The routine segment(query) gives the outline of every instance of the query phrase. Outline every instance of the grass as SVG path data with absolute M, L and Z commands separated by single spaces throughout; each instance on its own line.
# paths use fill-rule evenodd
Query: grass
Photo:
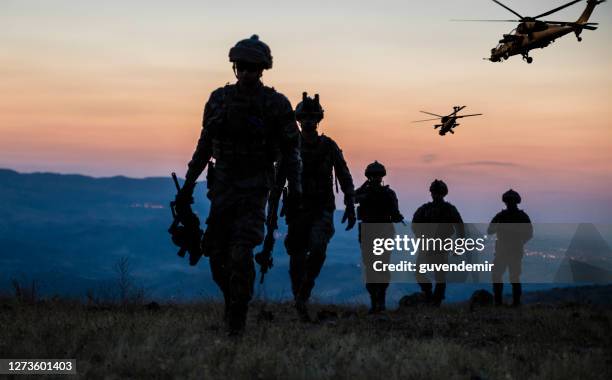
M 312 309 L 320 312 L 322 320 L 315 324 L 299 323 L 291 304 L 252 304 L 246 332 L 242 338 L 226 338 L 221 320 L 223 306 L 215 302 L 173 305 L 162 305 L 158 308 L 138 305 L 97 307 L 64 300 L 25 302 L 7 298 L 0 301 L 0 358 L 76 358 L 79 376 L 85 378 L 102 378 L 293 379 L 421 379 L 548 379 L 605 378 L 612 372 L 611 329 L 612 310 L 578 305 L 565 306 L 530 305 L 518 310 L 507 308 L 483 308 L 470 312 L 467 307 L 456 305 L 444 306 L 440 309 L 416 308 L 390 312 L 387 319 L 367 317 L 365 308 L 348 306 L 314 305 Z

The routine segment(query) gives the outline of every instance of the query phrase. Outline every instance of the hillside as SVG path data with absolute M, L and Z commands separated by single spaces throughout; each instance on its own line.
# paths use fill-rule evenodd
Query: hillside
M 163 378 L 224 379 L 228 378 L 267 379 L 391 379 L 420 378 L 443 379 L 597 379 L 611 372 L 612 310 L 582 305 L 567 306 L 533 305 L 518 310 L 507 308 L 480 308 L 473 311 L 461 306 L 447 306 L 440 309 L 412 308 L 390 312 L 387 319 L 368 317 L 364 308 L 351 306 L 315 306 L 319 316 L 317 324 L 298 323 L 293 307 L 285 303 L 252 305 L 246 332 L 242 338 L 227 338 L 220 322 L 222 307 L 219 303 L 169 304 L 141 306 L 111 307 L 88 306 L 56 300 L 29 305 L 5 299 L 0 304 L 0 350 L 5 358 L 77 358 L 77 373 L 83 378 Z

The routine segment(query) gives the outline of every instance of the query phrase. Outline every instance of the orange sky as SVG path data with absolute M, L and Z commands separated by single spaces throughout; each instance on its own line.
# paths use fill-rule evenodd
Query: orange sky
M 611 13 L 608 3 L 597 8 L 592 20 L 601 22 L 600 31 L 585 32 L 582 44 L 569 35 L 545 50 L 534 52 L 535 63 L 528 66 L 518 58 L 499 65 L 481 60 L 512 24 L 475 24 L 447 22 L 452 18 L 508 18 L 503 9 L 483 1 L 468 1 L 465 7 L 449 0 L 429 5 L 393 1 L 380 7 L 352 5 L 350 14 L 340 4 L 312 3 L 300 7 L 244 4 L 239 15 L 230 5 L 185 1 L 172 8 L 159 1 L 144 9 L 111 1 L 104 9 L 78 2 L 8 1 L 0 17 L 4 30 L 0 39 L 0 166 L 29 172 L 36 170 L 104 175 L 161 176 L 175 170 L 182 174 L 199 134 L 203 104 L 212 90 L 234 79 L 226 53 L 232 44 L 256 31 L 272 48 L 276 67 L 264 75 L 264 81 L 288 96 L 294 106 L 304 91 L 319 92 L 327 115 L 320 128 L 340 144 L 359 183 L 365 165 L 375 159 L 389 166 L 389 183 L 398 188 L 409 210 L 427 198 L 427 184 L 434 178 L 446 178 L 459 205 L 486 198 L 482 213 L 501 207 L 498 194 L 511 186 L 533 195 L 543 205 L 540 215 L 564 219 L 608 216 L 611 210 L 612 113 L 610 109 L 612 56 L 609 47 Z M 468 105 L 467 111 L 484 113 L 484 117 L 465 119 L 454 136 L 439 137 L 428 123 L 411 125 L 410 121 L 424 118 L 419 109 L 445 114 L 458 105 Z M 559 5 L 558 1 L 529 2 L 518 0 L 511 3 L 528 14 L 536 14 Z M 581 13 L 583 5 L 576 5 L 555 15 L 571 21 Z M 564 212 L 554 208 L 560 202 L 572 205 Z M 606 208 L 596 207 L 599 201 L 607 202 Z

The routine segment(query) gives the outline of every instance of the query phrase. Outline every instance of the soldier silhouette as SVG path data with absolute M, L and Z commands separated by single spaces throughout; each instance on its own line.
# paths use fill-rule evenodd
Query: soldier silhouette
M 445 201 L 444 197 L 448 194 L 448 186 L 442 181 L 437 179 L 432 182 L 430 190 L 432 201 L 421 206 L 414 214 L 412 221 L 412 230 L 417 238 L 421 237 L 439 239 L 443 240 L 456 234 L 457 238 L 464 238 L 465 230 L 462 218 L 455 206 Z M 416 278 L 427 302 L 438 307 L 445 298 L 446 284 L 446 274 L 442 271 L 434 271 L 435 287 L 432 293 L 432 283 L 427 275 L 416 271 Z M 448 253 L 442 249 L 435 247 L 429 250 L 420 251 L 417 258 L 417 269 L 422 264 L 448 264 Z
M 509 278 L 512 285 L 513 306 L 520 306 L 521 302 L 522 287 L 520 282 L 521 266 L 522 259 L 524 255 L 524 244 L 531 239 L 533 235 L 533 229 L 530 218 L 524 211 L 519 209 L 517 205 L 521 203 L 521 196 L 515 191 L 511 189 L 503 194 L 502 199 L 507 208 L 497 214 L 492 220 L 486 232 L 490 235 L 496 234 L 497 238 L 495 248 L 494 266 L 492 272 L 492 279 L 495 305 L 500 307 L 503 303 L 503 281 L 502 277 L 507 269 L 509 272 Z
M 371 307 L 369 311 L 372 314 L 381 312 L 386 309 L 386 291 L 389 285 L 390 272 L 373 272 L 372 265 L 376 259 L 388 264 L 390 255 L 388 252 L 376 257 L 372 254 L 372 238 L 386 238 L 394 236 L 394 228 L 392 223 L 401 223 L 404 219 L 399 210 L 396 194 L 388 185 L 383 185 L 383 179 L 386 175 L 386 168 L 376 160 L 366 167 L 365 174 L 367 181 L 356 190 L 356 201 L 359 205 L 357 215 L 359 222 L 359 240 L 361 248 L 362 258 L 365 270 L 366 288 L 371 298 Z
M 284 243 L 290 258 L 289 271 L 296 310 L 303 321 L 310 321 L 307 304 L 326 257 L 327 246 L 335 231 L 333 217 L 336 206 L 333 188 L 334 172 L 344 195 L 345 210 L 342 223 L 347 222 L 346 230 L 352 229 L 356 222 L 354 202 L 354 187 L 351 175 L 341 150 L 333 139 L 318 133 L 318 126 L 325 115 L 317 93 L 312 99 L 304 91 L 301 102 L 296 106 L 295 116 L 301 127 L 301 155 L 303 164 L 302 181 L 303 188 L 302 207 L 298 209 L 287 208 L 286 213 L 288 232 Z M 284 185 L 285 179 L 284 171 L 285 165 L 281 164 L 275 192 L 277 196 Z
M 263 239 L 266 200 L 273 182 L 275 160 L 281 157 L 285 165 L 290 191 L 290 202 L 299 203 L 301 191 L 301 163 L 299 151 L 299 133 L 291 105 L 287 98 L 272 88 L 264 86 L 261 81 L 262 71 L 272 67 L 272 55 L 268 46 L 255 35 L 250 38 L 239 41 L 228 53 L 238 83 L 224 86 L 212 92 L 204 110 L 201 135 L 186 174 L 186 182 L 176 198 L 177 208 L 189 207 L 197 179 L 203 171 L 212 157 L 215 161 L 209 194 L 211 201 L 207 235 L 212 241 L 207 241 L 213 278 L 223 293 L 226 307 L 225 319 L 230 335 L 240 334 L 245 328 L 248 304 L 252 297 L 255 274 L 252 251 Z

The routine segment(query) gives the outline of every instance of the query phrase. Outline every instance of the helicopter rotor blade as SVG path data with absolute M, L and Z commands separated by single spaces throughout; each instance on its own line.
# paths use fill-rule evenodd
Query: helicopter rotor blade
M 430 119 L 422 120 L 412 121 L 411 123 L 425 122 L 430 121 L 437 121 L 441 119 L 438 118 L 434 118 L 436 119 Z
M 419 112 L 430 115 L 435 116 L 439 118 L 441 118 L 444 116 L 433 113 L 424 111 L 419 111 Z
M 456 22 L 521 22 L 521 20 L 493 20 L 475 19 L 452 19 L 449 21 Z
M 533 18 L 533 19 L 537 19 L 543 17 L 544 17 L 557 12 L 563 9 L 579 2 L 584 1 L 582 0 L 574 0 L 570 2 L 554 9 L 534 17 Z
M 495 0 L 492 0 L 492 1 L 501 6 L 512 13 L 519 17 L 522 20 L 525 18 L 518 13 L 510 8 L 499 1 Z
M 456 118 L 462 118 L 466 117 L 479 116 L 484 114 L 469 114 L 471 115 L 466 115 L 456 116 Z

